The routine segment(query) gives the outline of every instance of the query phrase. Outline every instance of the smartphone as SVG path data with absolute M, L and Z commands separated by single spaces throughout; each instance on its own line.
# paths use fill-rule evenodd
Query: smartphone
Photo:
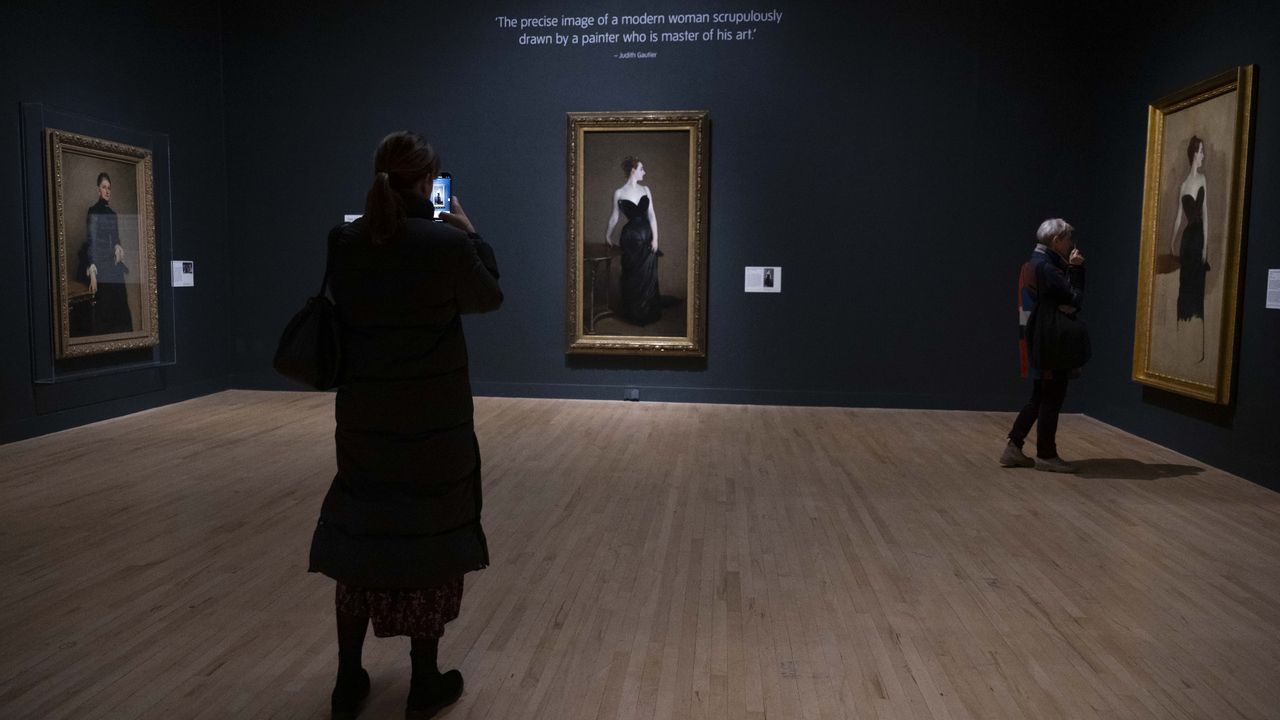
M 441 213 L 449 210 L 451 206 L 452 190 L 452 179 L 450 174 L 441 172 L 434 178 L 430 195 L 430 200 L 433 206 L 433 221 L 442 222 Z

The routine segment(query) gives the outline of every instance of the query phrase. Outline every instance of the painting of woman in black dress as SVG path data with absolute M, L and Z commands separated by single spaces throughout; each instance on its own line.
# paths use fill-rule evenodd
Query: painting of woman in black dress
M 1146 168 L 1134 340 L 1133 379 L 1147 385 L 1220 404 L 1229 403 L 1241 272 L 1241 245 L 1244 225 L 1253 80 L 1252 66 L 1241 66 L 1158 100 L 1149 106 Z
M 656 112 L 569 113 L 566 306 L 569 354 L 700 356 L 705 355 L 706 251 L 706 191 L 708 180 L 708 122 L 705 111 Z
M 1164 138 L 1167 165 L 1161 169 L 1165 188 L 1160 197 L 1161 218 L 1153 289 L 1155 309 L 1150 332 L 1151 364 L 1158 371 L 1202 383 L 1211 382 L 1217 373 L 1217 338 L 1221 325 L 1222 281 L 1212 270 L 1217 266 L 1220 248 L 1214 244 L 1225 232 L 1220 216 L 1213 212 L 1226 200 L 1221 187 L 1214 182 L 1223 171 L 1224 156 L 1214 144 L 1220 133 L 1202 121 Z
M 1171 254 L 1179 257 L 1179 277 L 1177 297 L 1177 320 L 1181 323 L 1199 318 L 1201 327 L 1201 343 L 1200 360 L 1204 361 L 1204 345 L 1203 328 L 1205 297 L 1205 278 L 1209 269 L 1207 240 L 1209 231 L 1208 211 L 1206 205 L 1206 180 L 1203 173 L 1204 141 L 1194 134 L 1187 145 L 1187 157 L 1191 169 L 1181 184 L 1176 218 L 1173 226 Z
M 652 193 L 648 187 L 640 184 L 646 173 L 643 163 L 637 156 L 629 155 L 620 163 L 627 182 L 613 192 L 612 210 L 605 234 L 606 243 L 621 248 L 621 298 L 620 313 L 628 322 L 643 326 L 658 320 L 662 315 L 657 268 L 659 253 L 657 220 Z M 617 240 L 613 240 L 613 232 L 621 216 L 626 216 L 626 221 Z
M 54 327 L 57 359 L 153 347 L 159 342 L 152 157 L 150 150 L 59 130 L 46 129 L 49 175 L 51 256 L 54 260 Z
M 129 271 L 121 241 L 117 214 L 111 207 L 111 179 L 108 173 L 100 172 L 97 177 L 98 200 L 86 212 L 86 237 L 80 249 L 78 279 L 87 284 L 92 295 L 90 321 L 85 327 L 72 327 L 71 336 L 76 337 L 91 334 L 107 334 L 133 331 L 133 325 L 126 285 L 126 277 Z

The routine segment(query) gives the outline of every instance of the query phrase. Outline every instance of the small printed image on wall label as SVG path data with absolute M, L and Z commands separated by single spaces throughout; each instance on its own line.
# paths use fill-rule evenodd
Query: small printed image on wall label
M 778 266 L 769 266 L 755 267 L 747 266 L 745 270 L 745 279 L 744 292 L 750 292 L 781 293 L 781 279 L 782 268 Z
M 172 287 L 194 287 L 194 261 L 171 261 L 171 267 Z

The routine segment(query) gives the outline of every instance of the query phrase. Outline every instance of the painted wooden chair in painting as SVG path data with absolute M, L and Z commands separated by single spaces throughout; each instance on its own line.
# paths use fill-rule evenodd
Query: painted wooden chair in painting
M 597 320 L 613 315 L 614 284 L 612 280 L 612 261 L 622 255 L 619 247 L 603 243 L 587 243 L 585 254 L 587 270 L 587 292 L 584 301 L 584 315 L 583 320 L 584 332 L 591 333 Z M 601 277 L 605 285 L 603 307 L 598 310 L 596 301 Z

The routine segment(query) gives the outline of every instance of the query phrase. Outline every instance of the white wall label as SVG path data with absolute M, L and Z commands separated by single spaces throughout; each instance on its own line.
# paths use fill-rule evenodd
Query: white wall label
M 343 222 L 347 223 L 352 222 L 362 217 L 362 214 L 343 214 Z
M 778 266 L 767 266 L 755 267 L 747 266 L 745 270 L 744 292 L 780 293 L 782 268 Z
M 1280 309 L 1280 269 L 1268 269 L 1268 277 L 1266 301 L 1266 308 L 1271 309 Z
M 194 261 L 171 261 L 171 275 L 173 287 L 194 287 Z

